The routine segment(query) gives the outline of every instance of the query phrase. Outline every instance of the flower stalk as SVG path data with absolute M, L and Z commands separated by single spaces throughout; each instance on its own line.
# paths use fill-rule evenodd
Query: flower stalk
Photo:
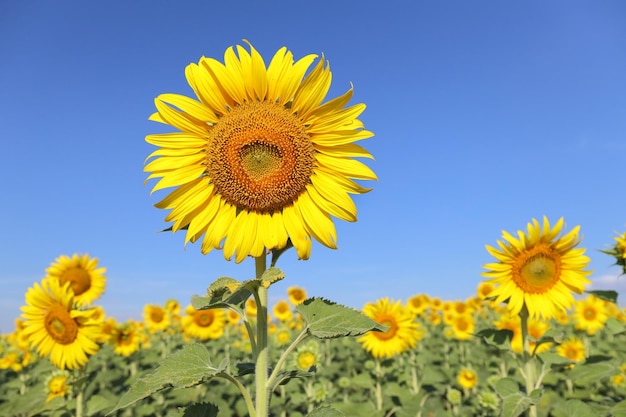
M 260 285 L 254 294 L 257 307 L 257 322 L 255 370 L 256 394 L 256 417 L 267 417 L 269 413 L 268 367 L 269 350 L 268 341 L 268 317 L 267 313 L 268 299 L 268 290 L 265 286 Z M 266 269 L 266 255 L 264 254 L 255 258 L 256 276 L 257 280 L 261 278 Z

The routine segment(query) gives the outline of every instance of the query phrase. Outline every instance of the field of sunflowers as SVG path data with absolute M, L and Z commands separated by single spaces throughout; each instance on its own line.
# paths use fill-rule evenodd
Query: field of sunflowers
M 145 162 L 149 180 L 158 178 L 152 191 L 175 188 L 154 206 L 168 211 L 169 231 L 185 233 L 185 242 L 198 243 L 203 254 L 218 250 L 238 264 L 251 256 L 255 262 L 255 279 L 241 281 L 223 276 L 212 283 L 204 296 L 193 296 L 189 305 L 171 299 L 163 305 L 145 305 L 142 321 L 119 321 L 97 303 L 106 288 L 106 269 L 87 254 L 60 255 L 45 272 L 45 277 L 28 289 L 13 332 L 0 338 L 0 416 L 118 416 L 201 417 L 229 416 L 392 417 L 481 416 L 626 417 L 626 311 L 617 305 L 614 291 L 586 291 L 590 273 L 578 226 L 565 232 L 564 220 L 532 219 L 525 231 L 505 232 L 495 246 L 486 246 L 495 261 L 487 264 L 475 295 L 465 300 L 444 300 L 419 293 L 405 300 L 375 299 L 359 311 L 319 298 L 307 298 L 306 288 L 290 287 L 282 300 L 270 306 L 268 291 L 286 275 L 275 265 L 283 252 L 293 248 L 299 259 L 309 259 L 313 240 L 334 249 L 337 241 L 333 218 L 356 222 L 356 207 L 350 196 L 371 191 L 355 181 L 378 179 L 373 171 L 357 158 L 373 158 L 363 147 L 352 143 L 373 136 L 357 118 L 366 109 L 363 103 L 347 107 L 353 90 L 323 103 L 332 79 L 328 63 L 312 54 L 294 62 L 293 54 L 282 47 L 267 65 L 250 43 L 226 49 L 223 63 L 208 57 L 186 67 L 185 75 L 198 100 L 175 94 L 160 94 L 155 101 L 157 111 L 149 119 L 176 129 L 172 132 L 147 135 L 146 141 L 158 147 Z M 626 234 L 620 234 L 607 252 L 626 273 Z

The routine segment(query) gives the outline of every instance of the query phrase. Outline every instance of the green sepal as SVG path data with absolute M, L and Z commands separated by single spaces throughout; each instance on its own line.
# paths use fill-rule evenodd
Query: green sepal
M 225 371 L 228 365 L 228 361 L 224 360 L 216 367 L 211 363 L 208 349 L 203 345 L 196 343 L 186 345 L 181 349 L 165 359 L 155 371 L 137 380 L 126 393 L 122 396 L 117 404 L 107 415 L 111 414 L 118 410 L 129 406 L 153 394 L 168 388 L 186 388 L 198 385 Z
M 480 338 L 485 345 L 491 346 L 503 351 L 511 350 L 511 341 L 513 337 L 513 333 L 511 330 L 505 329 L 498 330 L 493 328 L 486 328 L 488 329 L 483 329 L 473 335 Z
M 308 414 L 307 413 L 307 417 L 345 417 L 345 414 L 338 410 L 328 405 L 324 405 L 315 409 Z
M 271 262 L 270 266 L 273 267 L 275 266 L 280 256 L 289 249 L 293 247 L 293 245 L 291 241 L 291 239 L 288 239 L 285 247 L 278 249 L 272 249 L 272 253 Z
M 618 294 L 616 291 L 610 290 L 595 290 L 591 291 L 585 291 L 585 293 L 589 294 L 606 301 L 616 304 L 617 302 Z
M 307 331 L 312 335 L 320 339 L 328 339 L 349 336 L 358 336 L 370 331 L 377 331 L 384 332 L 389 328 L 377 323 L 357 310 L 320 298 L 310 298 L 297 305 L 296 309 L 303 317 L 307 323 Z

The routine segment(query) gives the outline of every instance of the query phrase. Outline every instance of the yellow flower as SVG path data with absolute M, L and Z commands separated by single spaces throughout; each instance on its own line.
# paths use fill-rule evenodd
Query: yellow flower
M 310 340 L 309 341 L 299 346 L 294 354 L 294 357 L 292 366 L 298 370 L 307 371 L 312 367 L 317 365 L 319 362 L 319 346 L 316 340 Z
M 430 305 L 430 297 L 425 294 L 418 294 L 409 298 L 407 302 L 407 307 L 415 316 L 419 316 L 423 314 Z
M 580 300 L 576 302 L 575 309 L 573 316 L 576 323 L 575 325 L 576 329 L 585 331 L 589 335 L 594 335 L 599 330 L 603 328 L 608 318 L 608 313 L 603 300 L 593 296 L 589 296 L 584 300 Z
M 620 252 L 623 259 L 626 259 L 626 232 L 625 232 L 619 236 L 617 236 L 614 238 L 616 242 L 616 249 Z
M 49 356 L 51 362 L 60 369 L 74 369 L 83 366 L 88 360 L 88 355 L 94 354 L 100 348 L 96 342 L 101 335 L 101 324 L 91 319 L 94 310 L 86 310 L 80 311 L 72 308 L 74 301 L 73 292 L 68 281 L 62 287 L 58 279 L 44 279 L 40 286 L 37 282 L 26 292 L 26 306 L 22 307 L 24 321 L 24 331 L 28 336 L 31 346 L 35 346 L 40 356 Z
M 69 377 L 69 373 L 66 371 L 57 371 L 48 378 L 46 382 L 46 391 L 48 395 L 45 402 L 48 402 L 57 397 L 64 397 L 69 389 L 68 381 Z
M 529 349 L 531 353 L 541 353 L 550 349 L 553 344 L 549 342 L 543 343 L 538 346 L 536 342 L 541 339 L 549 328 L 549 324 L 544 321 L 533 319 L 529 319 L 527 324 L 528 328 L 529 342 Z M 514 332 L 514 336 L 511 342 L 512 350 L 519 353 L 523 353 L 523 343 L 521 333 L 521 322 L 518 315 L 519 331 Z
M 202 340 L 213 339 L 218 339 L 223 335 L 226 322 L 226 313 L 221 309 L 213 309 L 197 310 L 192 306 L 190 305 L 184 310 L 187 315 L 182 318 L 183 331 L 188 335 Z
M 0 369 L 7 369 L 11 368 L 13 371 L 18 372 L 23 368 L 19 360 L 19 356 L 17 352 L 8 352 L 7 354 L 0 358 Z
M 274 315 L 278 320 L 282 322 L 287 322 L 293 319 L 293 313 L 290 306 L 287 301 L 281 300 L 274 305 L 273 310 Z
M 297 286 L 292 286 L 287 289 L 287 293 L 289 300 L 294 306 L 299 304 L 303 302 L 307 297 L 307 294 L 305 289 Z
M 228 309 L 230 310 L 227 310 L 227 321 L 229 325 L 236 325 L 241 321 L 241 317 L 237 311 Z
M 257 312 L 257 308 L 256 301 L 252 298 L 250 298 L 246 301 L 245 306 L 245 314 L 249 317 L 256 317 Z
M 563 227 L 562 217 L 552 228 L 545 216 L 541 228 L 536 218 L 529 223 L 527 233 L 518 230 L 518 239 L 504 230 L 502 236 L 504 241 L 497 241 L 499 249 L 486 245 L 487 251 L 500 262 L 483 265 L 488 270 L 482 274 L 497 286 L 488 296 L 496 298 L 497 303 L 508 301 L 508 308 L 512 314 L 519 314 L 525 306 L 531 317 L 548 319 L 557 316 L 561 311 L 569 308 L 575 302 L 572 293 L 581 294 L 590 282 L 586 277 L 591 273 L 583 269 L 589 264 L 589 258 L 584 255 L 585 249 L 575 248 L 579 242 L 579 225 L 563 236 L 558 237 Z
M 576 362 L 580 362 L 584 360 L 586 355 L 586 350 L 584 344 L 582 340 L 574 337 L 571 337 L 562 343 L 556 348 L 557 354 L 570 360 Z
M 181 307 L 178 301 L 174 299 L 169 299 L 165 304 L 165 308 L 169 313 L 173 315 L 177 315 L 180 314 Z
M 495 286 L 489 281 L 484 281 L 480 283 L 479 284 L 477 288 L 477 295 L 482 299 L 489 297 L 489 295 L 495 288 Z
M 455 315 L 450 325 L 454 333 L 454 337 L 459 340 L 467 340 L 472 339 L 475 328 L 475 321 L 473 317 L 469 314 L 462 314 L 458 315 Z
M 331 216 L 348 221 L 356 221 L 356 208 L 349 195 L 370 191 L 352 180 L 377 180 L 372 170 L 353 157 L 372 158 L 368 152 L 353 142 L 373 136 L 357 118 L 365 109 L 364 103 L 345 108 L 352 95 L 352 88 L 342 96 L 322 104 L 331 84 L 331 71 L 323 58 L 304 76 L 317 56 L 309 55 L 294 63 L 292 53 L 283 48 L 276 53 L 267 68 L 259 53 L 248 43 L 251 52 L 240 46 L 226 49 L 223 64 L 212 58 L 201 58 L 198 64 L 190 64 L 186 69 L 186 79 L 200 101 L 177 94 L 162 94 L 155 99 L 156 112 L 149 119 L 175 127 L 178 132 L 148 135 L 145 141 L 161 148 L 151 154 L 144 170 L 151 173 L 147 179 L 161 178 L 151 191 L 177 187 L 155 207 L 172 210 L 164 220 L 173 223 L 172 232 L 187 228 L 185 243 L 198 241 L 204 234 L 200 251 L 205 254 L 214 249 L 223 248 L 225 258 L 241 262 L 248 255 L 259 256 L 267 249 L 285 248 L 289 238 L 301 259 L 309 259 L 312 237 L 329 248 L 336 248 L 336 232 Z
M 167 329 L 170 325 L 170 315 L 167 310 L 158 305 L 153 305 L 149 304 L 144 306 L 143 315 L 145 323 L 148 329 L 152 333 L 159 331 L 163 331 Z
M 477 385 L 477 377 L 476 373 L 472 370 L 467 368 L 462 368 L 457 377 L 457 381 L 462 388 L 466 389 L 470 389 Z
M 368 352 L 377 358 L 390 358 L 414 346 L 420 338 L 420 334 L 417 329 L 418 325 L 414 320 L 413 314 L 398 301 L 391 301 L 387 298 L 383 298 L 374 303 L 369 303 L 364 306 L 363 313 L 378 323 L 388 327 L 387 331 L 383 332 L 370 331 L 361 336 L 358 340 Z
M 282 329 L 277 331 L 275 335 L 276 339 L 278 345 L 282 346 L 288 344 L 291 340 L 291 332 L 286 329 Z
M 140 330 L 133 322 L 129 322 L 124 325 L 115 327 L 112 332 L 109 342 L 113 345 L 115 354 L 127 357 L 140 349 L 141 343 L 144 337 L 140 334 Z
M 73 254 L 71 258 L 66 255 L 59 256 L 46 270 L 47 277 L 57 279 L 61 285 L 69 282 L 74 294 L 74 300 L 78 305 L 82 307 L 90 305 L 95 300 L 99 299 L 104 292 L 106 283 L 106 278 L 104 274 L 107 268 L 98 268 L 98 258 L 91 258 L 86 254 Z

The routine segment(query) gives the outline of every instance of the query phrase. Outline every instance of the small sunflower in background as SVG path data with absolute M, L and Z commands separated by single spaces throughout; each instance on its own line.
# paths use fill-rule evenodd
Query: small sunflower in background
M 134 322 L 130 321 L 129 322 L 115 326 L 108 341 L 113 346 L 115 354 L 127 357 L 140 350 L 144 338 L 139 327 Z
M 287 293 L 289 300 L 290 303 L 295 306 L 303 302 L 307 298 L 307 294 L 305 289 L 301 287 L 297 286 L 291 286 L 287 289 Z
M 622 274 L 626 274 L 626 232 L 620 234 L 614 238 L 615 242 L 616 242 L 611 249 L 607 250 L 602 250 L 602 252 L 610 255 L 615 257 L 616 261 L 615 265 L 622 266 Z
M 473 338 L 473 334 L 475 330 L 475 321 L 474 317 L 470 314 L 462 314 L 454 315 L 451 321 L 450 326 L 453 331 L 454 338 L 458 340 L 468 340 Z
M 337 237 L 332 217 L 352 222 L 357 220 L 357 209 L 350 195 L 370 191 L 352 180 L 377 180 L 375 173 L 356 158 L 373 158 L 368 152 L 354 142 L 374 136 L 357 117 L 366 109 L 364 103 L 346 107 L 352 96 L 352 88 L 341 96 L 323 103 L 331 85 L 331 73 L 328 63 L 323 58 L 305 75 L 317 56 L 308 55 L 295 62 L 292 53 L 283 47 L 276 52 L 268 66 L 254 47 L 247 42 L 250 50 L 238 45 L 225 50 L 224 64 L 212 58 L 204 58 L 187 66 L 185 75 L 198 100 L 177 94 L 161 94 L 155 100 L 156 111 L 149 120 L 173 126 L 177 132 L 148 135 L 145 141 L 160 148 L 149 155 L 144 171 L 150 173 L 147 179 L 160 178 L 151 191 L 175 187 L 156 207 L 171 210 L 164 220 L 173 223 L 171 231 L 186 230 L 185 243 L 202 240 L 201 250 L 204 255 L 214 249 L 223 249 L 224 257 L 239 263 L 249 256 L 259 257 L 266 249 L 284 249 L 290 240 L 300 259 L 309 259 L 313 239 L 330 248 L 336 248 Z
M 472 370 L 468 368 L 462 368 L 457 376 L 457 381 L 462 388 L 467 389 L 471 389 L 477 385 L 478 381 L 478 377 L 476 373 Z
M 147 328 L 150 333 L 154 333 L 160 331 L 165 331 L 171 325 L 170 315 L 168 311 L 159 305 L 152 304 L 148 304 L 144 306 L 143 312 L 143 316 L 145 324 Z
M 186 315 L 181 318 L 182 322 L 183 332 L 189 336 L 202 340 L 215 339 L 222 337 L 227 319 L 225 311 L 221 309 L 214 309 L 196 310 L 193 306 L 189 305 L 185 310 Z
M 581 362 L 585 359 L 586 355 L 586 350 L 584 342 L 580 339 L 572 336 L 566 340 L 561 343 L 556 349 L 557 354 L 574 362 Z
M 319 343 L 315 340 L 310 340 L 297 347 L 296 351 L 292 354 L 291 365 L 292 368 L 303 371 L 309 371 L 313 367 L 318 365 L 320 361 L 320 352 Z
M 64 255 L 59 256 L 46 270 L 47 277 L 53 279 L 57 279 L 61 285 L 69 282 L 70 286 L 74 293 L 74 301 L 78 306 L 83 307 L 88 306 L 101 297 L 105 290 L 106 282 L 105 272 L 106 268 L 98 268 L 98 258 L 91 258 L 86 254 L 73 254 L 71 257 Z
M 582 300 L 576 301 L 573 317 L 576 329 L 585 331 L 589 336 L 593 335 L 604 327 L 609 316 L 605 301 L 592 295 L 590 295 Z
M 291 321 L 293 318 L 293 313 L 290 305 L 287 301 L 281 300 L 276 303 L 273 307 L 273 313 L 276 318 L 283 323 Z
M 88 356 L 98 352 L 99 346 L 96 342 L 101 336 L 101 323 L 92 319 L 93 310 L 77 310 L 73 308 L 74 302 L 74 295 L 69 282 L 61 285 L 59 280 L 47 278 L 27 290 L 26 297 L 26 305 L 21 308 L 24 321 L 24 331 L 27 335 L 30 343 L 42 357 L 47 356 L 54 365 L 60 369 L 77 369 L 88 362 Z
M 356 339 L 361 343 L 365 350 L 369 352 L 376 358 L 390 358 L 405 351 L 410 348 L 414 347 L 421 338 L 421 334 L 418 330 L 418 324 L 414 320 L 414 315 L 399 301 L 391 301 L 387 298 L 383 298 L 373 303 L 367 303 L 363 309 L 363 313 L 370 318 L 378 323 L 389 327 L 385 332 L 378 332 L 374 331 L 368 332 Z
M 430 297 L 426 294 L 417 294 L 410 297 L 407 301 L 407 308 L 416 316 L 421 316 L 427 310 L 430 305 Z
M 58 397 L 64 397 L 70 389 L 70 386 L 68 382 L 70 375 L 67 371 L 58 370 L 54 372 L 46 379 L 45 384 L 46 393 L 48 394 L 46 398 L 46 403 Z
M 575 247 L 580 243 L 578 225 L 567 234 L 560 236 L 564 223 L 561 217 L 554 226 L 550 226 L 548 219 L 544 217 L 542 227 L 535 218 L 527 227 L 527 233 L 518 230 L 517 238 L 505 231 L 502 234 L 503 241 L 497 240 L 498 248 L 487 245 L 487 251 L 499 261 L 483 265 L 488 271 L 482 273 L 495 287 L 488 297 L 496 297 L 496 303 L 507 302 L 507 307 L 512 314 L 519 314 L 525 307 L 530 317 L 547 319 L 555 317 L 562 311 L 570 308 L 575 303 L 572 293 L 581 294 L 590 282 L 587 277 L 591 272 L 585 270 L 590 260 L 585 254 L 585 249 Z

